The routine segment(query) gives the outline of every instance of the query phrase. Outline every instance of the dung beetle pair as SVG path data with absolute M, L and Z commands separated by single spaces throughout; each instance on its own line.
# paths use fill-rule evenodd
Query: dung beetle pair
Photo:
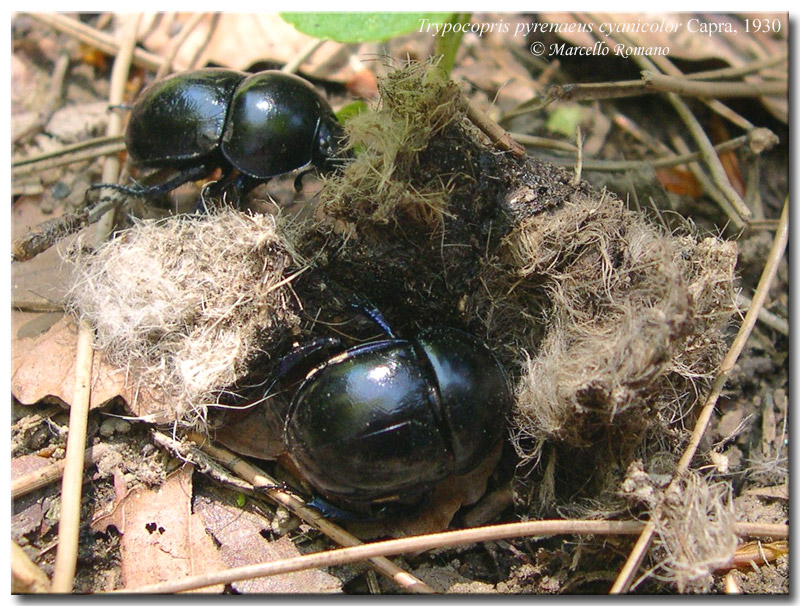
M 511 405 L 510 389 L 503 368 L 485 344 L 469 334 L 453 328 L 428 328 L 410 340 L 396 338 L 377 310 L 367 308 L 368 315 L 383 329 L 387 338 L 366 343 L 335 353 L 337 343 L 330 339 L 301 349 L 302 354 L 288 366 L 295 367 L 309 357 L 318 360 L 293 394 L 285 422 L 284 440 L 287 453 L 304 479 L 335 507 L 362 513 L 382 504 L 396 504 L 400 508 L 421 502 L 438 482 L 455 474 L 465 474 L 477 467 L 501 440 Z
M 232 184 L 241 193 L 280 175 L 300 169 L 295 185 L 299 188 L 302 175 L 313 167 L 325 172 L 333 167 L 343 131 L 331 107 L 309 82 L 295 75 L 273 70 L 249 74 L 229 69 L 209 68 L 175 74 L 158 81 L 144 90 L 133 105 L 125 137 L 126 146 L 133 164 L 147 168 L 173 168 L 180 171 L 175 177 L 163 183 L 149 187 L 115 187 L 125 192 L 145 198 L 154 198 L 169 192 L 184 183 L 208 176 L 218 167 L 223 169 L 222 185 Z

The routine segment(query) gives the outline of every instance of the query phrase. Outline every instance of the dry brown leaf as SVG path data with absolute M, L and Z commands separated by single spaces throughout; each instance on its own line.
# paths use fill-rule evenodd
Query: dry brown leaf
M 170 475 L 158 489 L 138 488 L 127 493 L 115 506 L 113 511 L 92 523 L 92 529 L 103 532 L 109 525 L 113 525 L 123 534 L 120 541 L 123 588 L 129 590 L 140 586 L 227 569 L 211 537 L 206 533 L 202 518 L 192 513 L 192 466 L 186 465 Z M 221 584 L 199 590 L 204 593 L 219 593 L 224 589 Z
M 70 273 L 66 271 L 59 252 L 60 247 L 53 247 L 30 260 L 23 263 L 14 263 L 11 267 L 11 295 L 14 303 L 54 304 L 59 305 L 63 303 L 65 293 L 69 285 Z M 22 197 L 12 206 L 12 237 L 17 238 L 27 233 L 29 229 L 48 219 L 52 219 L 62 214 L 61 208 L 48 215 L 42 212 L 40 199 Z M 67 239 L 63 246 L 67 246 L 72 239 Z
M 229 568 L 267 562 L 299 556 L 300 552 L 287 535 L 273 541 L 268 535 L 269 525 L 267 521 L 245 509 L 238 508 L 215 498 L 198 496 L 195 501 L 195 513 L 203 517 L 207 531 L 219 542 L 221 558 Z M 234 582 L 232 587 L 244 594 L 263 593 L 341 593 L 341 580 L 321 570 L 312 569 L 295 573 L 270 576 Z
M 788 541 L 784 540 L 767 543 L 763 543 L 759 541 L 752 541 L 739 546 L 730 562 L 718 570 L 726 570 L 734 568 L 738 568 L 748 570 L 773 562 L 779 557 L 788 554 L 789 550 Z
M 661 184 L 667 191 L 696 198 L 702 194 L 703 190 L 701 185 L 690 171 L 677 167 L 664 167 L 655 169 L 656 176 Z
M 478 90 L 487 93 L 490 113 L 494 106 L 504 111 L 509 111 L 541 92 L 541 88 L 532 77 L 530 70 L 520 63 L 512 49 L 512 45 L 520 40 L 510 40 L 505 33 L 495 35 L 487 35 L 484 41 L 472 40 L 465 42 L 465 49 L 470 50 L 459 55 L 453 70 L 453 79 L 458 81 L 463 79 L 471 84 Z
M 299 32 L 277 14 L 218 13 L 214 24 L 210 15 L 202 20 L 188 37 L 176 55 L 173 66 L 176 71 L 188 69 L 193 65 L 201 67 L 211 64 L 243 70 L 260 61 L 287 62 L 299 54 L 314 38 Z M 329 41 L 303 64 L 302 71 L 311 75 L 344 81 L 350 79 L 354 72 L 345 58 L 335 56 L 342 46 Z M 188 21 L 192 15 L 188 13 L 170 14 L 164 13 L 141 41 L 144 47 L 158 55 L 166 55 L 180 26 Z
M 238 454 L 265 460 L 272 460 L 285 451 L 282 438 L 283 434 L 283 417 L 279 416 L 270 406 L 266 405 L 242 410 L 229 409 L 225 411 L 223 424 L 214 433 L 214 440 L 229 449 Z
M 487 482 L 498 462 L 502 451 L 502 445 L 498 445 L 475 470 L 463 475 L 455 475 L 445 479 L 436 486 L 428 503 L 407 517 L 367 523 L 357 523 L 347 524 L 348 529 L 360 538 L 365 539 L 386 536 L 397 537 L 419 535 L 440 532 L 447 528 L 460 508 L 476 503 L 486 492 Z
M 66 404 L 71 402 L 74 388 L 75 358 L 78 331 L 74 319 L 66 317 L 56 323 L 46 332 L 35 338 L 24 338 L 12 339 L 11 372 L 11 392 L 24 405 L 34 404 L 46 398 L 55 398 Z M 90 408 L 96 408 L 119 396 L 129 399 L 125 389 L 124 373 L 109 366 L 99 351 L 94 357 L 92 372 L 92 382 L 90 400 Z

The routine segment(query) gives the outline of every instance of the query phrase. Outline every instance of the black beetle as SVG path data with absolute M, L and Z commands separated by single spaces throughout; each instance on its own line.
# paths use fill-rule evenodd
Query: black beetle
M 501 440 L 511 404 L 510 388 L 502 367 L 485 344 L 469 334 L 453 328 L 429 328 L 412 340 L 397 339 L 377 312 L 372 310 L 369 315 L 384 329 L 389 338 L 356 346 L 326 359 L 310 370 L 292 397 L 283 433 L 287 453 L 300 473 L 321 495 L 355 512 L 377 503 L 411 504 L 420 502 L 436 483 L 453 474 L 465 474 L 478 466 Z M 331 348 L 330 339 L 321 348 Z
M 165 183 L 149 187 L 119 189 L 146 198 L 159 196 L 186 182 L 208 176 L 217 166 L 223 169 L 222 185 L 231 179 L 239 191 L 245 191 L 276 176 L 300 169 L 330 169 L 337 154 L 342 128 L 327 101 L 305 80 L 292 74 L 271 70 L 250 74 L 229 69 L 210 68 L 173 74 L 154 83 L 143 91 L 133 106 L 125 137 L 128 154 L 135 165 L 152 168 L 175 168 L 182 172 Z

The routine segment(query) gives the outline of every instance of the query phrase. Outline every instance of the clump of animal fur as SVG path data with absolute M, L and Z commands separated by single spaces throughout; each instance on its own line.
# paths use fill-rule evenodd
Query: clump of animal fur
M 288 331 L 298 323 L 294 301 L 285 280 L 297 265 L 272 216 L 251 216 L 231 210 L 204 217 L 176 217 L 138 224 L 91 253 L 81 252 L 75 258 L 77 279 L 68 295 L 73 312 L 95 326 L 95 347 L 103 350 L 110 362 L 127 370 L 136 390 L 149 393 L 149 400 L 161 402 L 164 408 L 155 416 L 161 421 L 178 421 L 192 424 L 204 421 L 208 406 L 214 405 L 222 392 L 248 372 L 248 364 L 263 349 L 286 339 Z
M 535 329 L 518 329 L 500 321 L 497 329 L 519 348 L 514 441 L 524 469 L 541 460 L 546 451 L 545 477 L 523 488 L 524 499 L 543 511 L 559 502 L 555 493 L 568 491 L 586 496 L 611 495 L 629 460 L 643 446 L 660 451 L 669 435 L 680 441 L 679 421 L 687 416 L 724 353 L 726 327 L 734 310 L 733 285 L 736 245 L 711 237 L 699 239 L 688 230 L 685 235 L 667 234 L 608 194 L 577 195 L 560 207 L 524 220 L 506 238 L 503 245 L 504 276 L 495 280 L 494 288 L 505 288 L 504 313 L 515 311 L 539 323 Z
M 654 556 L 655 566 L 646 574 L 662 581 L 674 583 L 679 592 L 706 592 L 712 587 L 713 572 L 729 563 L 737 548 L 737 538 L 734 531 L 735 515 L 733 511 L 730 484 L 718 482 L 691 471 L 684 472 L 676 481 L 661 486 L 644 468 L 642 461 L 634 461 L 629 467 L 620 490 L 629 499 L 644 504 L 649 511 L 649 519 L 655 524 Z

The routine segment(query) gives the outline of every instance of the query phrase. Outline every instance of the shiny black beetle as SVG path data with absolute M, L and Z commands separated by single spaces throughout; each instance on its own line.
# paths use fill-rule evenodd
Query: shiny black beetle
M 272 70 L 251 74 L 228 69 L 209 68 L 175 74 L 154 83 L 142 92 L 133 106 L 125 137 L 126 147 L 133 163 L 143 167 L 180 169 L 179 174 L 167 182 L 149 187 L 117 188 L 142 197 L 150 198 L 164 194 L 184 183 L 207 176 L 217 167 L 223 168 L 222 184 L 231 180 L 239 191 L 245 191 L 276 176 L 300 169 L 329 169 L 337 153 L 342 130 L 328 102 L 304 79 L 284 72 Z
M 396 338 L 376 310 L 368 310 L 372 318 L 386 331 L 388 338 L 350 348 L 317 364 L 306 376 L 293 396 L 285 422 L 284 439 L 287 453 L 304 478 L 324 497 L 347 509 L 361 511 L 371 505 L 383 503 L 417 504 L 438 482 L 451 475 L 468 473 L 481 463 L 502 438 L 511 404 L 510 390 L 504 371 L 489 349 L 475 337 L 454 328 L 433 328 L 422 331 L 413 341 Z

